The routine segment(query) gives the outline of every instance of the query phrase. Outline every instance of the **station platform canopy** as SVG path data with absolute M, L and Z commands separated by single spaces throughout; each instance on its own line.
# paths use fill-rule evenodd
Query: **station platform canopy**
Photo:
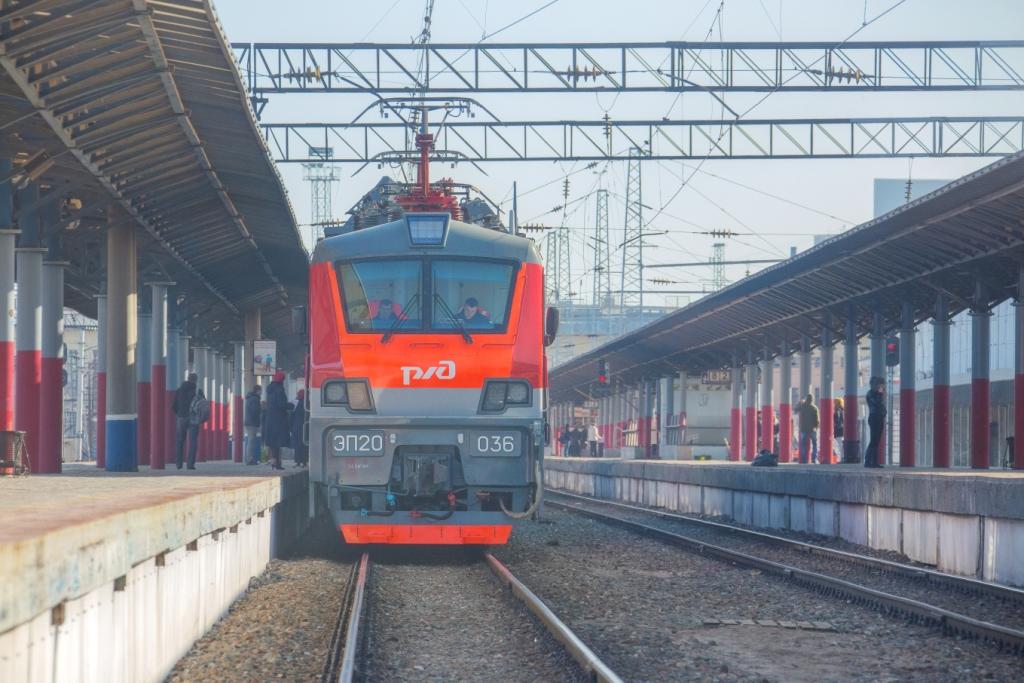
M 302 344 L 291 332 L 289 308 L 306 302 L 307 258 L 285 188 L 259 133 L 239 72 L 210 2 L 203 0 L 23 0 L 4 4 L 0 16 L 0 152 L 14 160 L 15 183 L 38 182 L 42 189 L 38 202 L 19 202 L 19 214 L 38 210 L 45 235 L 61 230 L 64 259 L 70 262 L 65 275 L 67 305 L 89 316 L 95 315 L 96 299 L 105 277 L 105 228 L 113 222 L 130 221 L 139 231 L 138 269 L 140 282 L 172 280 L 191 318 L 190 329 L 204 331 L 203 343 L 216 344 L 242 339 L 242 314 L 259 307 L 264 337 L 279 339 L 282 357 L 298 363 Z
M 795 347 L 804 333 L 811 335 L 812 347 L 821 346 L 823 325 L 831 329 L 834 342 L 843 339 L 847 319 L 854 319 L 858 336 L 871 332 L 875 312 L 882 314 L 890 327 L 896 327 L 905 301 L 911 305 L 919 322 L 933 317 L 937 295 L 946 294 L 951 315 L 973 306 L 976 300 L 989 307 L 1016 294 L 1024 254 L 1024 153 L 1004 158 L 882 216 L 822 242 L 792 258 L 769 267 L 553 369 L 550 374 L 552 400 L 571 401 L 585 397 L 597 380 L 599 360 L 609 363 L 612 381 L 632 382 L 687 370 L 693 372 L 730 367 L 736 354 L 745 363 L 749 352 L 774 355 Z

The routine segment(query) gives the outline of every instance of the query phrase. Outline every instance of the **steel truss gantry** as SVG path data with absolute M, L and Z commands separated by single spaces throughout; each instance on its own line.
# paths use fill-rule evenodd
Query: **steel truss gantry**
M 1001 156 L 1024 150 L 1024 117 L 951 117 L 905 118 L 714 120 L 544 121 L 448 121 L 436 130 L 436 155 L 446 161 L 499 161 L 626 160 L 631 147 L 645 147 L 645 158 L 667 160 L 693 159 L 878 158 L 926 156 L 959 157 Z M 272 154 L 278 162 L 317 162 L 309 157 L 309 148 L 334 147 L 333 162 L 384 163 L 395 161 L 412 146 L 414 131 L 402 122 L 377 123 L 294 123 L 260 124 Z
M 400 44 L 336 43 L 236 43 L 231 46 L 238 62 L 245 72 L 250 93 L 258 102 L 271 93 L 319 92 L 414 93 L 687 91 L 698 90 L 725 92 L 811 91 L 1024 90 L 1024 41 L 882 41 L 878 42 L 841 42 L 492 43 Z

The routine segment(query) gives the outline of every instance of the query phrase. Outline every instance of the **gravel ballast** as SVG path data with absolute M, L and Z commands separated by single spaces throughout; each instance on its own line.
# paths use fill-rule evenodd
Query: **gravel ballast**
M 368 681 L 584 681 L 583 674 L 564 650 L 493 575 L 480 556 L 456 549 L 423 548 L 374 555 L 369 587 L 369 630 L 364 669 Z
M 509 545 L 494 552 L 519 578 L 532 588 L 612 669 L 629 681 L 721 680 L 838 681 L 881 681 L 1014 680 L 1021 676 L 1022 659 L 982 643 L 945 636 L 934 628 L 916 625 L 752 571 L 696 555 L 580 516 L 547 508 L 544 523 L 518 526 Z
M 684 520 L 668 519 L 644 512 L 556 495 L 555 500 L 686 536 L 701 541 L 794 567 L 838 578 L 890 594 L 915 600 L 974 618 L 1019 630 L 1024 629 L 1024 603 L 1006 600 L 992 595 L 961 592 L 920 579 L 857 564 L 818 554 L 814 554 L 766 540 L 731 532 Z M 855 551 L 845 547 L 845 552 L 862 552 L 862 548 L 855 546 Z
M 265 572 L 251 581 L 247 592 L 233 604 L 229 611 L 177 664 L 169 676 L 168 681 L 217 681 L 318 680 L 324 664 L 352 562 L 359 555 L 344 552 L 335 528 L 328 523 L 315 526 L 299 543 L 295 551 L 286 558 L 272 560 Z

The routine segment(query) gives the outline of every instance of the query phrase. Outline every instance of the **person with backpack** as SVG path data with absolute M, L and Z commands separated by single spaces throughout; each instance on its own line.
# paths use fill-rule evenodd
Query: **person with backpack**
M 175 392 L 172 404 L 172 409 L 176 419 L 176 429 L 175 433 L 176 445 L 176 468 L 182 470 L 187 438 L 189 433 L 191 404 L 195 397 L 197 385 L 197 373 L 189 373 L 187 380 L 183 382 Z
M 798 406 L 799 452 L 800 462 L 804 464 L 808 463 L 808 453 L 810 449 L 811 462 L 817 465 L 818 457 L 817 430 L 819 426 L 819 410 L 814 404 L 813 396 L 809 393 Z
M 195 465 L 198 447 L 199 435 L 199 431 L 203 423 L 209 421 L 211 410 L 210 403 L 206 398 L 202 389 L 198 389 L 190 407 L 189 416 L 189 448 L 187 469 L 192 470 L 196 469 Z
M 285 373 L 279 370 L 273 377 L 272 382 L 267 386 L 266 399 L 265 428 L 263 432 L 263 438 L 270 451 L 273 469 L 278 470 L 284 469 L 281 463 L 281 448 L 290 445 L 289 412 L 289 404 L 284 386 Z
M 244 403 L 243 418 L 246 442 L 246 465 L 257 465 L 259 461 L 259 449 L 258 438 L 262 421 L 261 388 L 259 384 L 255 384 L 245 397 Z

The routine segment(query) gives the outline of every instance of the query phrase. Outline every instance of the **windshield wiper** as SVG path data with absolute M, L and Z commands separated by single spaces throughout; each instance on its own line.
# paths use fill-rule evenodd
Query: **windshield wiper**
M 419 299 L 419 293 L 416 291 L 403 307 L 400 314 L 391 325 L 388 330 L 383 336 L 380 343 L 386 344 L 390 339 L 402 321 L 406 319 L 406 314 L 415 301 Z
M 450 321 L 457 327 L 466 343 L 471 344 L 473 343 L 472 337 L 466 330 L 462 323 L 453 312 L 441 296 L 435 291 L 434 298 L 442 307 L 448 316 Z

